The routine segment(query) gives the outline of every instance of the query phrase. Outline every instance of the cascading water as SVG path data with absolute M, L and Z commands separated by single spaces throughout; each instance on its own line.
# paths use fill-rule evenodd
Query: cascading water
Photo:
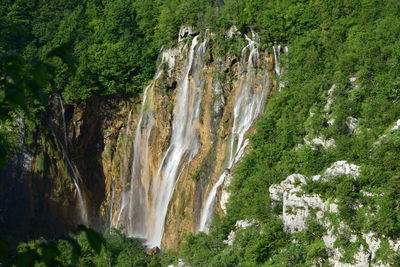
M 141 179 L 148 171 L 148 164 L 147 162 L 149 150 L 149 140 L 153 126 L 153 118 L 152 109 L 146 109 L 147 101 L 149 90 L 152 85 L 151 83 L 145 90 L 142 108 L 140 118 L 135 135 L 134 150 L 131 183 L 131 187 L 129 193 L 129 198 L 130 198 L 128 210 L 127 223 L 126 227 L 128 236 L 145 237 L 146 229 L 146 225 L 145 221 L 147 209 L 147 193 Z M 156 75 L 155 80 L 157 80 L 161 74 L 160 69 Z
M 257 42 L 245 36 L 248 43 L 242 50 L 241 62 L 243 70 L 243 85 L 239 87 L 236 93 L 236 101 L 234 107 L 234 120 L 228 150 L 228 157 L 226 169 L 221 175 L 218 180 L 213 186 L 206 200 L 203 205 L 198 232 L 207 232 L 213 212 L 217 191 L 217 190 L 225 181 L 225 185 L 230 176 L 230 171 L 234 164 L 241 158 L 249 141 L 244 139 L 246 133 L 256 119 L 262 112 L 266 96 L 268 92 L 268 75 L 266 74 L 264 83 L 261 90 L 255 90 L 255 86 L 252 82 L 253 78 L 257 75 L 257 71 L 259 58 L 258 46 Z M 252 34 L 252 38 L 256 40 L 257 36 L 253 31 Z
M 273 48 L 274 60 L 275 64 L 274 65 L 275 73 L 280 81 L 279 82 L 279 91 L 283 88 L 285 87 L 286 83 L 284 80 L 281 80 L 282 75 L 284 71 L 281 67 L 281 51 L 283 50 L 284 53 L 288 53 L 288 47 L 286 46 L 282 48 L 281 45 L 274 45 Z
M 202 96 L 201 89 L 190 85 L 190 76 L 195 60 L 196 53 L 201 55 L 203 46 L 196 50 L 198 42 L 198 36 L 193 38 L 189 51 L 188 63 L 186 73 L 176 92 L 176 100 L 173 112 L 172 130 L 170 144 L 163 157 L 160 164 L 154 186 L 152 188 L 152 194 L 155 199 L 152 206 L 149 210 L 149 222 L 151 227 L 148 232 L 147 240 L 149 246 L 160 246 L 163 233 L 164 224 L 169 202 L 172 196 L 178 175 L 179 167 L 185 163 L 190 162 L 197 153 L 199 148 L 199 127 L 198 122 L 200 114 L 200 107 Z
M 65 115 L 65 111 L 63 102 L 61 96 L 58 97 L 60 103 L 63 127 L 63 132 L 64 142 L 60 142 L 64 158 L 65 161 L 71 172 L 73 182 L 77 191 L 79 209 L 80 213 L 80 218 L 83 224 L 88 224 L 88 215 L 86 201 L 80 186 L 81 181 L 81 177 L 77 167 L 74 162 L 70 159 L 68 151 L 68 146 L 67 133 Z
M 279 45 L 274 45 L 273 48 L 274 59 L 275 65 L 274 67 L 276 75 L 281 76 L 280 60 L 281 52 L 281 46 Z
M 155 174 L 150 172 L 148 159 L 151 145 L 151 133 L 155 123 L 154 112 L 149 95 L 153 93 L 154 84 L 163 72 L 162 64 L 168 64 L 168 70 L 167 75 L 170 75 L 175 63 L 176 50 L 164 51 L 161 58 L 161 64 L 157 71 L 154 80 L 145 90 L 140 117 L 136 131 L 134 146 L 132 172 L 129 190 L 124 190 L 122 194 L 121 203 L 116 225 L 123 224 L 128 235 L 145 238 L 148 246 L 160 246 L 163 233 L 165 219 L 169 203 L 177 180 L 186 165 L 192 160 L 199 150 L 199 128 L 200 106 L 203 92 L 201 87 L 191 81 L 192 73 L 202 68 L 207 39 L 198 46 L 199 35 L 192 40 L 189 50 L 185 73 L 181 81 L 177 83 L 175 103 L 173 111 L 172 129 L 168 148 L 166 149 Z M 182 50 L 185 51 L 187 46 L 185 45 Z
M 162 73 L 162 64 L 165 63 L 164 53 L 160 65 L 158 68 L 153 82 L 148 85 L 145 89 L 142 104 L 139 121 L 136 129 L 135 136 L 133 156 L 133 162 L 131 178 L 130 182 L 131 186 L 127 188 L 122 192 L 121 205 L 116 224 L 118 227 L 123 216 L 124 218 L 124 225 L 129 236 L 133 236 L 145 238 L 146 236 L 146 221 L 147 199 L 147 194 L 142 183 L 143 177 L 148 171 L 148 166 L 147 162 L 148 156 L 149 140 L 153 126 L 153 111 L 149 103 L 148 98 L 149 92 L 157 79 L 159 79 Z M 131 112 L 129 114 L 127 132 L 130 128 Z
M 207 70 L 204 59 L 207 45 L 207 38 L 200 44 L 198 35 L 193 38 L 191 42 L 182 43 L 183 39 L 178 48 L 162 51 L 161 62 L 153 81 L 145 90 L 139 120 L 137 125 L 133 147 L 133 159 L 130 177 L 123 187 L 117 216 L 112 221 L 113 226 L 124 226 L 127 235 L 146 239 L 148 247 L 159 246 L 163 237 L 168 208 L 178 180 L 185 171 L 190 171 L 183 176 L 190 175 L 192 161 L 198 153 L 200 161 L 204 157 L 203 142 L 211 131 L 204 131 L 207 127 L 201 116 L 201 107 L 203 94 L 207 96 L 203 101 L 210 101 L 205 85 L 207 80 L 202 76 Z M 245 36 L 248 44 L 242 49 L 238 78 L 235 83 L 230 102 L 233 103 L 233 124 L 227 145 L 224 163 L 225 170 L 211 189 L 207 197 L 202 205 L 199 231 L 207 231 L 213 212 L 218 188 L 228 186 L 230 179 L 230 171 L 236 162 L 240 160 L 248 144 L 245 136 L 255 121 L 262 112 L 269 87 L 268 75 L 260 69 L 262 62 L 259 58 L 257 35 L 252 31 L 252 37 Z M 168 117 L 172 113 L 164 113 L 165 96 L 157 92 L 160 85 L 166 85 L 175 87 L 175 95 L 171 98 L 174 102 L 172 117 L 164 120 L 163 115 Z M 168 139 L 167 147 L 163 146 Z M 198 164 L 197 157 L 194 166 Z M 176 66 L 176 62 L 183 62 Z M 123 178 L 126 174 L 121 173 Z

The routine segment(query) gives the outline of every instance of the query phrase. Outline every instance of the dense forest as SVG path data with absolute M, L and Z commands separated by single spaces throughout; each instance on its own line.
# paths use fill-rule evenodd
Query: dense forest
M 167 251 L 151 256 L 145 254 L 140 240 L 126 237 L 116 228 L 101 236 L 84 227 L 77 234 L 22 243 L 2 238 L 0 262 L 28 266 L 35 263 L 50 266 L 160 266 L 182 262 L 192 266 L 329 266 L 327 250 L 322 240 L 324 228 L 314 220 L 308 221 L 306 230 L 291 234 L 287 233 L 279 216 L 281 207 L 274 205 L 269 195 L 269 186 L 279 183 L 291 174 L 298 173 L 309 177 L 322 173 L 336 161 L 347 160 L 361 167 L 361 174 L 358 180 L 344 174 L 331 180 L 307 184 L 305 189 L 309 194 L 317 193 L 325 200 L 337 199 L 339 213 L 331 214 L 333 221 L 346 223 L 357 238 L 357 242 L 349 242 L 349 232 L 340 233 L 336 246 L 344 249 L 342 260 L 349 263 L 362 242 L 361 233 L 374 232 L 378 237 L 396 240 L 400 239 L 400 131 L 389 130 L 400 117 L 400 3 L 396 0 L 127 0 L 45 1 L 41 0 L 3 0 L 0 9 L 0 140 L 1 164 L 19 148 L 17 114 L 23 114 L 25 142 L 29 146 L 46 109 L 48 96 L 58 94 L 68 103 L 78 103 L 97 96 L 111 96 L 121 98 L 140 98 L 145 87 L 153 77 L 160 48 L 174 46 L 178 39 L 179 28 L 183 25 L 190 25 L 203 32 L 207 29 L 213 33 L 214 54 L 240 54 L 241 45 L 224 40 L 223 34 L 234 24 L 242 34 L 253 30 L 260 35 L 260 48 L 264 50 L 276 44 L 287 46 L 289 51 L 284 63 L 285 88 L 272 94 L 251 138 L 251 149 L 234 170 L 230 190 L 231 194 L 226 216 L 215 216 L 209 233 L 188 234 L 180 251 Z M 389 241 L 383 242 L 374 261 L 396 266 L 400 265 L 400 253 L 389 249 Z M 321 136 L 335 140 L 335 147 L 327 149 L 321 145 L 299 147 L 306 137 L 312 139 Z M 235 240 L 231 246 L 224 241 L 240 219 L 256 222 L 249 227 L 237 230 Z M 357 134 L 348 125 L 349 118 L 357 118 Z M 325 108 L 327 96 L 332 98 L 331 107 L 327 115 Z M 369 198 L 362 192 L 371 192 L 375 197 Z M 374 216 L 366 216 L 376 206 Z M 354 203 L 359 203 L 361 208 L 356 208 Z

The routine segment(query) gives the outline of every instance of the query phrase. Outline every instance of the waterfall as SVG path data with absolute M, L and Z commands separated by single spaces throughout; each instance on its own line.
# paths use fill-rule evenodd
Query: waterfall
M 133 153 L 132 171 L 129 184 L 122 193 L 120 208 L 115 226 L 124 225 L 127 235 L 146 239 L 148 247 L 160 246 L 164 228 L 164 223 L 168 208 L 177 180 L 181 173 L 198 152 L 200 144 L 199 139 L 199 128 L 200 108 L 202 97 L 202 88 L 192 82 L 191 77 L 195 71 L 202 68 L 202 61 L 206 48 L 206 39 L 199 45 L 199 36 L 195 36 L 192 41 L 189 50 L 183 77 L 177 84 L 175 103 L 173 111 L 172 128 L 168 147 L 162 156 L 155 175 L 150 170 L 150 148 L 152 144 L 151 136 L 152 130 L 156 123 L 152 97 L 156 81 L 160 78 L 163 72 L 163 66 L 167 64 L 168 70 L 164 74 L 171 76 L 178 50 L 166 50 L 162 52 L 161 61 L 153 81 L 145 90 L 138 124 L 136 129 Z M 186 51 L 186 44 L 181 51 Z
M 287 54 L 288 52 L 288 47 L 286 46 L 285 45 L 282 49 L 281 45 L 275 45 L 273 46 L 274 62 L 275 62 L 274 66 L 275 72 L 279 80 L 279 87 L 278 89 L 279 91 L 286 86 L 286 81 L 285 81 L 281 79 L 284 72 L 284 69 L 281 68 L 281 51 L 282 51 Z
M 152 110 L 146 108 L 149 90 L 153 85 L 153 83 L 146 87 L 143 100 L 143 104 L 137 128 L 135 133 L 134 150 L 132 171 L 131 180 L 131 185 L 129 193 L 130 200 L 128 210 L 127 224 L 126 226 L 128 235 L 130 236 L 145 237 L 146 231 L 146 222 L 145 222 L 147 207 L 147 195 L 141 179 L 144 174 L 148 171 L 148 162 L 147 164 L 149 149 L 149 141 L 154 124 L 153 123 L 153 117 Z M 159 69 L 154 80 L 157 80 L 162 73 Z
M 259 115 L 260 115 L 263 109 L 265 99 L 268 92 L 268 75 L 266 75 L 262 89 L 257 91 L 252 81 L 257 74 L 257 69 L 259 57 L 258 47 L 258 43 L 253 39 L 257 39 L 257 35 L 252 31 L 252 40 L 246 34 L 245 37 L 248 43 L 243 49 L 241 55 L 241 62 L 243 71 L 242 78 L 244 80 L 243 85 L 238 88 L 234 108 L 234 120 L 228 150 L 228 158 L 226 168 L 212 188 L 203 206 L 198 232 L 208 232 L 208 227 L 210 223 L 213 212 L 217 190 L 225 181 L 225 186 L 230 176 L 230 171 L 234 164 L 241 159 L 249 140 L 245 140 L 245 135 Z
M 119 225 L 122 214 L 126 207 L 128 202 L 127 199 L 129 199 L 129 195 L 125 189 L 122 193 L 120 205 L 120 209 L 118 214 L 117 219 L 115 224 L 113 224 L 113 220 L 112 216 L 110 219 L 111 223 L 111 227 L 112 226 L 118 227 Z M 128 116 L 128 120 L 127 120 L 125 136 L 124 141 L 125 148 L 128 144 L 127 139 L 131 132 L 131 130 L 132 110 L 130 110 Z M 128 160 L 125 156 L 125 158 L 123 158 L 123 167 L 121 168 L 120 177 L 128 177 L 126 169 L 128 169 Z M 111 212 L 113 212 L 112 209 Z
M 204 92 L 203 88 L 206 82 L 202 75 L 205 65 L 205 54 L 208 40 L 206 32 L 204 41 L 199 41 L 199 35 L 195 36 L 191 42 L 181 43 L 178 49 L 162 50 L 161 63 L 158 68 L 153 81 L 145 88 L 139 120 L 137 124 L 133 146 L 133 156 L 131 172 L 123 187 L 118 214 L 113 226 L 123 226 L 128 236 L 140 237 L 146 239 L 148 247 L 160 246 L 164 231 L 164 227 L 169 205 L 178 179 L 198 153 L 200 149 L 200 127 L 201 105 Z M 217 181 L 212 187 L 202 207 L 202 212 L 200 220 L 199 231 L 207 231 L 213 213 L 217 191 L 221 186 L 226 187 L 230 179 L 230 171 L 234 165 L 243 155 L 249 141 L 244 137 L 262 111 L 268 90 L 268 75 L 261 74 L 258 46 L 258 36 L 253 31 L 251 38 L 245 36 L 247 44 L 242 50 L 239 68 L 238 85 L 232 93 L 233 107 L 233 124 L 227 146 L 225 169 Z M 168 146 L 161 155 L 154 156 L 152 148 L 158 144 L 153 138 L 159 134 L 160 128 L 157 107 L 155 102 L 157 80 L 165 76 L 174 78 L 176 85 Z M 180 68 L 175 69 L 178 53 L 183 54 L 184 63 Z M 173 71 L 180 72 L 174 76 Z
M 279 45 L 275 45 L 273 46 L 274 62 L 275 62 L 274 66 L 276 75 L 279 77 L 281 76 L 280 60 L 281 52 L 281 46 Z
M 148 209 L 149 215 L 148 222 L 151 227 L 148 232 L 147 241 L 149 246 L 160 246 L 163 233 L 165 219 L 167 212 L 169 202 L 172 196 L 178 175 L 179 168 L 185 162 L 190 162 L 197 153 L 199 148 L 199 142 L 198 121 L 200 114 L 200 107 L 202 96 L 202 92 L 196 86 L 191 86 L 189 78 L 193 67 L 198 40 L 198 36 L 193 38 L 190 48 L 187 69 L 183 80 L 179 85 L 176 92 L 176 100 L 173 112 L 172 132 L 169 146 L 162 159 L 152 188 L 152 194 L 155 199 L 152 206 Z M 201 53 L 201 48 L 196 52 Z
M 153 110 L 149 107 L 148 98 L 149 92 L 157 79 L 159 79 L 162 73 L 162 64 L 168 59 L 163 52 L 161 63 L 156 72 L 154 80 L 145 89 L 140 114 L 139 121 L 136 128 L 134 145 L 132 170 L 130 182 L 130 187 L 126 188 L 122 193 L 121 201 L 121 205 L 116 224 L 116 226 L 120 226 L 120 222 L 123 216 L 124 218 L 124 224 L 127 234 L 131 236 L 146 238 L 146 221 L 147 199 L 147 195 L 142 182 L 142 176 L 148 172 L 148 155 L 149 141 L 153 125 Z M 129 115 L 127 129 L 127 135 L 130 128 L 131 114 L 130 112 Z
M 74 162 L 70 159 L 68 151 L 67 129 L 66 124 L 65 115 L 65 111 L 63 102 L 61 96 L 58 96 L 59 101 L 61 109 L 62 120 L 63 126 L 63 132 L 64 142 L 60 142 L 64 158 L 65 161 L 71 172 L 73 182 L 77 191 L 79 209 L 80 213 L 80 218 L 83 224 L 88 224 L 88 219 L 87 204 L 80 186 L 82 180 L 79 172 L 77 167 Z

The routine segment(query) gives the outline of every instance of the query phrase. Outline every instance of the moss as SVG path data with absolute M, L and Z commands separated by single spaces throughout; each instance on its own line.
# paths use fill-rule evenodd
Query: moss
M 113 158 L 114 152 L 113 147 L 109 145 L 108 144 L 105 148 L 105 157 L 110 160 Z
M 44 172 L 45 168 L 45 156 L 44 152 L 43 152 L 39 154 L 36 159 L 34 167 L 35 171 L 35 172 L 42 173 Z
M 293 208 L 289 206 L 285 211 L 286 213 L 292 215 L 296 215 L 297 213 L 297 209 Z

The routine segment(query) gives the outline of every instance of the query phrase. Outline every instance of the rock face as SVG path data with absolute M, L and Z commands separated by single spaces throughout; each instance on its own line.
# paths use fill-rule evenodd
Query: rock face
M 286 231 L 291 233 L 304 230 L 306 227 L 306 221 L 310 215 L 310 210 L 317 210 L 316 215 L 318 219 L 322 219 L 324 212 L 337 212 L 337 204 L 322 200 L 320 196 L 316 194 L 310 195 L 303 192 L 302 186 L 306 184 L 310 180 L 315 182 L 319 180 L 326 181 L 333 177 L 341 175 L 349 175 L 353 177 L 358 177 L 360 174 L 359 166 L 347 163 L 346 161 L 337 161 L 321 175 L 314 176 L 310 179 L 300 174 L 292 174 L 279 184 L 273 185 L 269 188 L 270 196 L 273 201 L 282 202 L 283 205 L 282 218 Z
M 234 24 L 233 26 L 231 26 L 225 35 L 227 38 L 231 38 L 236 36 L 240 36 L 241 33 L 240 32 Z
M 44 114 L 43 123 L 37 130 L 36 141 L 29 147 L 23 148 L 26 152 L 16 155 L 5 167 L 0 170 L 0 184 L 5 190 L 6 194 L 0 196 L 0 202 L 6 206 L 1 209 L 0 213 L 4 220 L 1 224 L 0 229 L 6 229 L 6 233 L 23 238 L 36 238 L 42 235 L 55 235 L 61 232 L 73 230 L 78 223 L 86 223 L 95 228 L 101 230 L 105 221 L 101 208 L 101 204 L 106 198 L 106 177 L 112 173 L 115 175 L 116 171 L 111 169 L 112 163 L 107 160 L 106 153 L 111 155 L 112 151 L 105 149 L 108 145 L 116 147 L 118 133 L 125 123 L 125 113 L 132 104 L 118 99 L 92 98 L 78 105 L 71 105 L 61 104 L 59 96 L 55 96 L 50 99 L 48 111 Z M 85 205 L 81 207 L 77 188 L 74 181 L 75 177 L 79 187 L 80 193 Z M 18 196 L 18 200 L 14 201 L 10 194 Z M 29 164 L 23 163 L 29 154 Z
M 307 226 L 308 219 L 313 218 L 326 229 L 323 239 L 328 253 L 330 265 L 339 267 L 356 266 L 389 266 L 375 260 L 377 252 L 381 247 L 381 242 L 389 242 L 389 248 L 397 252 L 396 242 L 389 240 L 384 237 L 379 237 L 373 232 L 363 233 L 361 237 L 352 234 L 350 227 L 343 222 L 339 222 L 339 226 L 335 226 L 328 215 L 338 213 L 338 205 L 335 199 L 324 200 L 317 194 L 308 194 L 304 192 L 303 186 L 309 183 L 320 182 L 327 182 L 333 177 L 343 175 L 347 175 L 357 179 L 360 175 L 360 167 L 345 161 L 337 161 L 321 175 L 316 175 L 309 178 L 299 174 L 292 174 L 279 184 L 275 184 L 269 187 L 270 196 L 273 201 L 273 205 L 282 204 L 282 213 L 281 217 L 286 231 L 292 233 L 305 230 Z M 361 238 L 366 245 L 360 244 L 358 250 L 353 257 L 353 263 L 343 263 L 341 259 L 343 255 L 343 249 L 334 245 L 338 238 L 337 233 L 350 232 L 349 241 L 354 243 Z M 369 193 L 364 196 L 375 196 Z

